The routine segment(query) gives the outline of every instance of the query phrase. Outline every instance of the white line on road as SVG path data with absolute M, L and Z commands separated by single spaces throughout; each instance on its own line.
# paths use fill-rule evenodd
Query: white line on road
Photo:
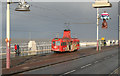
M 95 63 L 99 62 L 97 61 L 93 62 Z
M 79 58 L 82 59 L 84 58 Z
M 112 57 L 107 56 L 109 57 L 105 57 L 104 59 L 108 59 Z
M 92 64 L 88 64 L 86 65 L 81 67 L 81 69 L 85 68 L 86 67 L 91 65 Z
M 64 75 L 67 74 L 71 73 L 77 70 L 73 70 L 65 73 L 64 74 Z
M 84 56 L 88 56 L 86 55 L 81 55 Z
M 111 57 L 106 57 L 109 59 Z
M 120 67 L 116 69 L 111 73 L 110 74 L 110 76 L 111 76 L 111 74 L 118 74 L 118 71 Z
M 104 59 L 108 59 L 106 56 Z

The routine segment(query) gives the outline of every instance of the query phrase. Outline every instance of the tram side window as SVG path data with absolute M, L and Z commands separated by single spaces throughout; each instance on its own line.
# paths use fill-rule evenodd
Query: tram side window
M 66 44 L 66 42 L 64 42 L 60 44 L 62 45 L 60 46 L 65 46 Z
M 56 45 L 60 45 L 60 41 L 56 41 Z
M 64 42 L 63 43 L 62 41 L 61 46 L 64 46 Z
M 72 45 L 72 42 L 69 42 L 69 45 Z
M 66 46 L 66 41 L 65 44 Z
M 76 43 L 79 44 L 79 42 Z
M 63 46 L 63 43 L 61 43 L 61 46 Z

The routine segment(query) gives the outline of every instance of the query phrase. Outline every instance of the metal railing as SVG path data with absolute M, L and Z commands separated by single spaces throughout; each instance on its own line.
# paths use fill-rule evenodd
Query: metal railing
M 40 42 L 36 43 L 36 50 L 32 51 L 28 48 L 28 44 L 26 43 L 19 44 L 19 45 L 20 49 L 19 47 L 20 55 L 21 56 L 33 55 L 42 54 L 51 53 L 51 46 L 50 42 Z M 6 47 L 5 46 L 0 48 L 2 48 L 2 53 L 0 53 L 0 56 L 2 56 L 2 58 L 6 58 Z M 16 55 L 14 48 L 14 46 L 15 45 L 11 44 L 11 50 L 10 54 L 11 52 L 11 57 L 15 57 Z M 85 42 L 79 44 L 82 46 L 81 44 L 85 44 Z M 112 44 L 111 43 L 111 45 L 112 45 Z
M 50 44 L 38 45 L 37 43 L 36 50 L 32 51 L 29 49 L 27 44 L 23 45 L 24 44 L 20 45 L 19 46 L 20 55 L 18 56 L 22 56 L 33 55 L 42 54 L 51 53 L 51 45 Z M 6 47 L 2 47 L 2 53 L 1 52 L 0 57 L 2 55 L 2 58 L 5 58 L 6 56 Z M 15 57 L 16 55 L 13 44 L 11 47 L 11 50 L 10 54 L 11 52 L 11 57 Z

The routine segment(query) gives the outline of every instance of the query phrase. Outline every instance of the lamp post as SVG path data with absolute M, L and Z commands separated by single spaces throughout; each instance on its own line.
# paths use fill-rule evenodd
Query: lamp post
M 119 48 L 120 46 L 120 16 L 118 16 L 118 21 L 119 19 L 118 24 L 118 36 L 119 34 L 118 38 L 119 36 L 118 40 Z
M 6 57 L 6 68 L 9 69 L 10 67 L 10 5 L 9 0 L 7 0 L 7 19 L 6 23 L 7 21 L 6 30 L 6 54 L 7 52 Z
M 6 23 L 7 21 L 6 26 L 6 40 L 5 38 L 6 44 L 6 69 L 10 69 L 10 40 L 11 42 L 10 35 L 10 4 L 13 3 L 17 3 L 15 2 L 11 2 L 8 0 L 7 1 L 7 16 L 6 14 L 7 18 L 7 19 Z M 30 7 L 25 1 L 23 2 L 16 2 L 19 3 L 19 7 L 18 5 L 17 11 L 30 11 L 29 8 Z M 20 3 L 21 3 L 21 4 L 20 5 Z
M 118 42 L 120 48 L 120 0 L 118 3 Z
M 99 49 L 99 8 L 97 8 L 97 52 Z
M 97 49 L 95 50 L 99 51 L 99 8 L 110 7 L 112 6 L 111 3 L 108 2 L 108 0 L 95 0 L 95 3 L 91 5 L 95 8 L 97 8 Z

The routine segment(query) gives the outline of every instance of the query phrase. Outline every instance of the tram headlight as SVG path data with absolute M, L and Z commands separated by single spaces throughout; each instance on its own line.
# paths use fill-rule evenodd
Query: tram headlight
M 55 45 L 54 48 L 57 48 Z

